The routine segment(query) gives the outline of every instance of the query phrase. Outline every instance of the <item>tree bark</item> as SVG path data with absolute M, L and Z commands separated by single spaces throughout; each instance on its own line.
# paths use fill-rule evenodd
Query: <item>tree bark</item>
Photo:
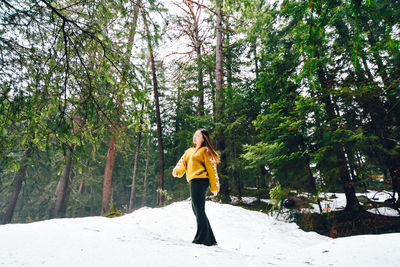
M 202 43 L 199 36 L 199 25 L 198 25 L 196 17 L 193 16 L 194 25 L 195 43 L 195 49 L 197 57 L 197 69 L 198 89 L 198 93 L 199 97 L 198 102 L 198 115 L 200 116 L 204 115 L 204 92 L 203 71 L 203 66 L 201 49 Z
M 377 74 L 381 77 L 383 88 L 381 89 L 379 84 L 374 81 L 365 58 L 365 56 L 363 57 L 364 67 L 370 80 L 369 83 L 375 83 L 376 87 L 382 94 L 377 92 L 375 96 L 371 96 L 364 104 L 372 117 L 372 120 L 375 126 L 374 132 L 379 138 L 381 144 L 387 152 L 383 152 L 384 162 L 389 170 L 392 179 L 393 191 L 393 198 L 395 198 L 396 191 L 400 199 L 400 155 L 391 152 L 396 150 L 396 141 L 392 141 L 390 137 L 392 129 L 389 125 L 398 123 L 399 118 L 395 113 L 391 115 L 395 117 L 390 117 L 388 111 L 392 109 L 398 103 L 397 92 L 390 93 L 390 90 L 396 90 L 391 86 L 393 81 L 391 76 L 388 75 L 387 69 L 376 47 L 379 40 L 380 39 L 375 37 L 374 33 L 380 33 L 373 29 L 368 21 L 359 18 L 356 22 L 361 24 L 367 34 L 367 40 L 370 45 L 375 65 L 377 66 Z M 357 15 L 361 15 L 362 10 L 361 5 L 361 1 L 354 1 L 356 9 Z M 382 103 L 381 99 L 376 96 L 381 95 L 386 91 L 387 103 Z
M 113 125 L 112 124 L 110 132 L 111 133 L 109 142 L 109 146 L 107 156 L 107 160 L 105 170 L 104 180 L 103 187 L 103 193 L 101 215 L 105 216 L 109 213 L 110 203 L 112 192 L 112 175 L 115 161 L 116 153 L 116 148 L 115 146 L 116 142 L 115 138 L 117 138 L 118 134 L 117 126 Z M 135 5 L 134 13 L 131 26 L 129 30 L 129 36 L 128 41 L 127 48 L 124 59 L 125 63 L 125 67 L 122 72 L 122 82 L 125 83 L 127 79 L 127 66 L 129 66 L 131 53 L 133 48 L 134 38 L 136 31 L 137 21 L 140 7 L 141 7 L 142 0 L 138 0 Z M 117 102 L 117 112 L 120 112 L 122 105 L 122 100 L 118 99 Z
M 85 179 L 83 178 L 86 176 L 82 175 L 81 180 L 78 191 L 78 195 L 82 195 L 84 190 L 84 183 Z M 77 211 L 77 206 L 75 205 L 73 209 L 72 216 L 72 217 L 76 217 Z M 87 167 L 89 165 L 89 161 L 87 161 L 86 164 Z
M 313 24 L 312 18 L 311 16 L 309 32 L 309 42 L 314 43 L 313 50 L 318 63 L 316 72 L 320 86 L 319 99 L 320 97 L 322 103 L 325 104 L 324 108 L 330 122 L 330 127 L 332 132 L 338 129 L 339 125 L 336 121 L 338 117 L 335 112 L 335 108 L 331 98 L 331 94 L 333 86 L 333 76 L 328 76 L 323 67 L 320 59 L 321 55 L 319 50 L 322 45 L 322 41 L 318 38 L 314 41 L 312 36 Z M 354 183 L 351 178 L 348 167 L 343 144 L 339 143 L 331 150 L 336 159 L 336 167 L 339 174 L 340 181 L 343 186 L 346 199 L 346 205 L 345 210 L 356 213 L 363 210 L 355 194 Z M 327 23 L 324 19 L 323 26 Z
M 141 142 L 142 129 L 140 124 L 140 127 L 137 138 L 137 143 L 135 155 L 133 173 L 131 186 L 130 199 L 129 204 L 128 211 L 131 212 L 134 210 L 135 206 L 135 200 L 136 196 L 135 192 L 136 182 L 137 169 L 139 154 Z
M 112 175 L 115 161 L 116 153 L 116 148 L 115 137 L 111 134 L 109 141 L 108 149 L 107 158 L 105 169 L 104 180 L 103 185 L 102 202 L 101 215 L 104 216 L 108 214 L 109 213 L 110 203 L 112 192 Z
M 223 201 L 228 200 L 229 196 L 229 191 L 228 182 L 226 178 L 226 159 L 225 144 L 224 129 L 222 126 L 224 122 L 223 114 L 224 112 L 224 106 L 225 102 L 224 95 L 225 94 L 223 84 L 223 55 L 222 51 L 223 47 L 222 30 L 222 10 L 223 0 L 217 1 L 216 20 L 217 39 L 216 42 L 216 95 L 216 114 L 215 114 L 217 125 L 218 123 L 216 138 L 216 148 L 221 154 L 221 161 L 219 174 L 220 182 L 220 192 Z
M 197 59 L 197 66 L 198 76 L 197 74 L 198 82 L 198 92 L 199 96 L 198 105 L 198 114 L 199 116 L 203 116 L 204 114 L 204 92 L 203 73 L 203 67 L 201 51 L 201 47 L 196 47 Z
M 26 152 L 25 153 L 25 157 L 21 164 L 20 168 L 16 174 L 14 178 L 13 184 L 14 186 L 13 191 L 9 199 L 8 206 L 7 210 L 3 218 L 3 223 L 5 224 L 10 223 L 14 214 L 15 209 L 21 189 L 22 189 L 22 184 L 25 178 L 28 165 L 28 159 L 31 155 L 31 148 L 28 148 Z
M 202 38 L 200 30 L 201 16 L 201 12 L 204 7 L 203 4 L 204 0 L 194 2 L 191 0 L 182 0 L 182 2 L 185 7 L 181 7 L 184 12 L 185 16 L 178 18 L 178 23 L 180 32 L 180 36 L 184 35 L 188 37 L 193 48 L 193 50 L 196 54 L 197 72 L 197 88 L 198 90 L 196 95 L 198 98 L 197 114 L 200 116 L 204 116 L 204 97 L 203 64 L 201 49 L 204 41 Z
M 150 129 L 149 132 L 147 146 L 147 153 L 145 167 L 144 179 L 143 183 L 143 187 L 142 206 L 146 206 L 147 197 L 148 185 L 148 169 L 150 157 L 150 142 L 151 138 Z
M 164 150 L 163 145 L 162 130 L 160 110 L 158 91 L 157 75 L 156 74 L 155 62 L 153 54 L 152 44 L 149 29 L 145 12 L 142 10 L 143 17 L 145 26 L 149 52 L 149 56 L 151 67 L 152 72 L 153 88 L 153 92 L 156 111 L 156 119 L 158 139 L 159 155 L 159 176 L 157 200 L 157 206 L 163 206 L 164 202 L 164 197 L 163 193 L 164 187 Z
M 337 144 L 333 151 L 337 161 L 337 166 L 340 180 L 343 185 L 344 191 L 346 198 L 346 205 L 345 210 L 352 212 L 358 212 L 362 210 L 362 209 L 356 196 L 354 186 L 354 181 L 352 181 L 349 171 L 345 154 L 343 144 Z M 317 71 L 318 78 L 322 88 L 321 97 L 321 101 L 325 104 L 324 108 L 328 115 L 328 117 L 331 122 L 331 130 L 334 131 L 339 128 L 336 122 L 334 122 L 337 118 L 333 104 L 331 100 L 331 96 L 327 93 L 330 92 L 330 85 L 326 78 L 326 74 L 320 65 Z
M 213 70 L 212 66 L 209 66 L 208 68 L 208 72 L 210 81 L 209 85 L 211 89 L 211 93 L 212 109 L 213 118 L 214 124 L 216 121 L 216 103 L 215 84 L 213 83 L 214 79 L 215 72 Z
M 66 205 L 65 200 L 66 197 L 69 184 L 71 168 L 72 166 L 72 153 L 69 147 L 66 151 L 65 158 L 66 164 L 63 170 L 57 187 L 56 194 L 57 195 L 54 209 L 53 218 L 57 218 L 65 216 L 65 214 L 63 211 L 63 205 L 65 206 Z
M 216 92 L 217 96 L 219 100 L 223 97 L 223 71 L 222 67 L 223 61 L 223 55 L 222 50 L 223 52 L 222 27 L 222 0 L 218 0 L 220 1 L 217 1 L 217 9 L 216 28 L 217 32 L 216 49 Z M 220 108 L 218 111 L 220 111 L 221 107 Z
M 396 142 L 389 140 L 391 126 L 390 128 L 388 121 L 384 119 L 389 117 L 388 112 L 384 109 L 384 105 L 378 97 L 374 97 L 374 103 L 371 107 L 378 105 L 379 108 L 374 108 L 380 111 L 375 117 L 374 123 L 376 124 L 379 122 L 380 125 L 376 125 L 376 133 L 377 133 L 382 145 L 387 151 L 391 151 L 395 150 Z M 391 176 L 393 189 L 393 197 L 394 199 L 397 191 L 398 199 L 400 199 L 400 160 L 399 156 L 395 154 L 385 153 L 385 161 L 388 167 Z M 387 72 L 384 64 L 381 58 L 376 50 L 372 50 L 375 51 L 372 53 L 378 68 L 378 73 L 381 77 L 384 88 L 389 88 L 389 84 L 392 82 Z M 368 23 L 363 22 L 366 29 L 368 33 L 368 39 L 369 43 L 373 48 L 376 44 L 376 41 L 373 32 Z M 388 93 L 389 102 L 393 103 L 397 102 L 397 98 L 392 96 Z M 375 116 L 372 113 L 371 116 Z
M 65 217 L 69 201 L 69 199 L 71 191 L 71 187 L 72 181 L 75 176 L 75 174 L 74 170 L 71 165 L 71 168 L 68 181 L 68 185 L 65 193 L 65 197 L 64 198 L 61 206 L 60 213 L 63 216 L 61 217 Z
M 127 46 L 125 62 L 129 63 L 131 54 L 132 54 L 134 39 L 136 33 L 137 23 L 139 12 L 139 10 L 142 6 L 142 0 L 137 0 L 136 4 L 135 5 L 134 13 L 133 15 L 132 22 L 129 33 L 128 45 Z

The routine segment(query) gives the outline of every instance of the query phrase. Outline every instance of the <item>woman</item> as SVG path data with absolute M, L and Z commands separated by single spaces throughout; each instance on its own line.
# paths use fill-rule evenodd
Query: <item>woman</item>
M 208 246 L 217 245 L 214 235 L 205 212 L 205 198 L 208 187 L 210 186 L 210 190 L 215 197 L 219 191 L 219 179 L 216 166 L 220 161 L 220 157 L 215 151 L 211 143 L 207 130 L 203 129 L 198 129 L 193 136 L 193 147 L 188 149 L 181 158 L 173 170 L 173 176 L 181 178 L 186 173 L 186 179 L 190 184 L 190 188 L 192 203 L 192 208 L 196 217 L 197 225 L 197 231 L 193 243 L 206 245 Z

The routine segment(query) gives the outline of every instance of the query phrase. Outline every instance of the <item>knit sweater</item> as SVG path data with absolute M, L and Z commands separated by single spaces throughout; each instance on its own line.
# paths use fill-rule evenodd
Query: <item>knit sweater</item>
M 177 175 L 180 179 L 186 173 L 186 178 L 188 182 L 195 178 L 208 178 L 210 185 L 210 191 L 219 191 L 219 178 L 217 173 L 216 162 L 212 157 L 207 147 L 202 147 L 198 149 L 194 148 L 190 148 L 186 150 L 184 154 L 179 161 L 173 170 Z

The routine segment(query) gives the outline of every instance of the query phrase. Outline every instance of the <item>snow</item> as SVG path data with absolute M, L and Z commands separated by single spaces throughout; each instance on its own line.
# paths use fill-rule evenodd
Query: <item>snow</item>
M 250 205 L 251 204 L 252 204 L 257 201 L 257 198 L 255 197 L 242 197 L 241 199 L 242 203 Z M 231 203 L 236 204 L 240 203 L 239 202 L 239 198 L 235 196 L 230 196 L 231 200 Z
M 321 206 L 324 212 L 328 211 L 341 210 L 345 209 L 346 203 L 346 198 L 344 193 L 324 193 L 320 194 L 320 198 L 326 198 L 321 201 Z M 365 193 L 356 193 L 356 197 L 360 197 L 364 196 L 375 202 L 379 202 L 383 203 L 387 199 L 391 198 L 391 193 L 386 191 L 378 191 L 370 190 Z M 387 207 L 378 207 L 377 209 L 373 208 L 366 210 L 372 213 L 379 214 L 387 216 L 394 216 L 398 217 L 399 215 L 395 209 Z M 304 209 L 304 211 L 309 212 L 318 212 L 319 214 L 319 209 L 318 204 L 313 204 L 311 209 Z
M 56 219 L 26 224 L 10 224 L 0 226 L 0 266 L 153 266 L 249 266 L 253 267 L 274 265 L 275 266 L 375 266 L 379 265 L 396 266 L 398 262 L 398 256 L 400 234 L 368 235 L 333 239 L 310 232 L 301 231 L 296 224 L 283 222 L 261 212 L 251 211 L 235 206 L 207 201 L 206 210 L 219 246 L 209 247 L 190 243 L 196 231 L 195 218 L 191 209 L 190 201 L 181 201 L 162 208 L 143 208 L 121 217 L 111 219 L 102 217 L 92 217 L 68 219 Z
M 321 202 L 321 206 L 324 212 L 339 210 L 343 210 L 346 205 L 346 198 L 344 193 L 326 193 L 320 193 Z M 378 191 L 370 190 L 365 193 L 356 193 L 357 197 L 364 196 L 368 198 L 372 201 L 379 203 L 391 198 L 391 193 L 387 191 Z M 367 211 L 376 214 L 387 216 L 399 217 L 399 213 L 395 209 L 388 207 L 382 207 L 372 208 L 371 209 L 367 209 Z M 255 197 L 242 197 L 241 202 L 244 204 L 251 205 L 259 200 Z M 319 209 L 318 204 L 311 204 L 312 208 L 304 208 L 300 211 L 303 212 L 320 213 Z M 283 208 L 283 212 L 276 218 L 280 220 L 285 220 L 290 213 L 290 209 Z M 235 196 L 230 196 L 232 204 L 239 204 L 239 198 Z M 261 202 L 268 204 L 272 204 L 272 201 L 269 199 L 260 199 Z M 301 193 L 300 196 L 310 197 L 310 193 Z M 295 190 L 293 193 L 297 193 Z

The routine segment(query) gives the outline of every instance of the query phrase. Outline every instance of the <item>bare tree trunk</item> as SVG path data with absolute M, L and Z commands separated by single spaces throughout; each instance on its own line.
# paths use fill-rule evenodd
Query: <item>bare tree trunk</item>
M 118 135 L 116 126 L 114 130 L 110 130 L 111 134 L 109 142 L 109 145 L 107 157 L 103 187 L 103 193 L 102 204 L 101 215 L 105 215 L 109 212 L 109 208 L 112 192 L 112 174 L 115 161 L 116 153 L 116 149 L 115 145 L 116 141 L 115 139 Z M 131 26 L 129 32 L 129 37 L 126 51 L 124 60 L 125 62 L 125 66 L 129 66 L 130 57 L 132 52 L 133 46 L 134 38 L 136 31 L 137 22 L 139 10 L 142 0 L 138 0 L 135 6 L 134 13 Z M 123 84 L 127 79 L 127 68 L 124 68 L 122 72 L 122 80 Z M 117 110 L 120 111 L 122 104 L 122 100 L 117 100 Z M 110 127 L 113 129 L 113 126 Z
M 81 180 L 78 191 L 78 195 L 82 195 L 84 188 L 84 176 L 83 174 Z M 76 204 L 73 209 L 72 216 L 72 217 L 76 217 L 77 209 Z M 88 162 L 87 160 L 86 166 L 88 166 Z
M 69 201 L 70 193 L 71 193 L 71 189 L 70 185 L 72 184 L 72 181 L 75 176 L 75 172 L 73 168 L 71 166 L 71 168 L 68 181 L 68 185 L 65 193 L 65 197 L 64 198 L 61 206 L 60 213 L 62 217 L 65 217 Z
M 233 76 L 232 75 L 232 51 L 230 41 L 230 36 L 229 29 L 226 33 L 226 38 L 225 36 L 226 41 L 225 42 L 225 46 L 229 48 L 227 48 L 225 53 L 226 55 L 225 57 L 226 61 L 226 77 L 228 92 L 231 93 L 232 87 Z M 226 22 L 226 26 L 224 27 L 228 28 L 229 26 L 229 22 Z
M 195 15 L 196 14 L 192 13 L 192 17 L 194 29 L 194 45 L 196 53 L 197 59 L 196 58 L 197 64 L 198 93 L 199 97 L 198 102 L 198 115 L 200 116 L 204 115 L 204 93 L 203 74 L 203 70 L 202 55 L 201 51 L 202 41 L 199 35 L 199 29 L 198 20 Z
M 180 34 L 179 32 L 180 37 L 184 35 L 190 40 L 193 50 L 196 54 L 197 72 L 197 88 L 198 90 L 196 94 L 198 98 L 198 102 L 197 113 L 200 116 L 204 115 L 204 96 L 203 67 L 203 63 L 201 49 L 205 38 L 201 31 L 201 25 L 202 21 L 201 17 L 202 11 L 204 7 L 204 0 L 193 1 L 191 0 L 182 0 L 183 6 L 187 7 L 180 7 L 184 12 L 184 17 L 179 17 L 178 21 Z
M 131 186 L 130 199 L 129 204 L 128 211 L 131 212 L 134 210 L 135 206 L 135 200 L 136 196 L 135 192 L 136 182 L 137 169 L 139 154 L 141 142 L 142 129 L 140 125 L 140 129 L 138 133 L 136 150 L 135 155 L 133 173 Z
M 163 189 L 164 191 L 164 152 L 162 134 L 162 130 L 160 110 L 158 91 L 157 75 L 156 74 L 155 63 L 153 53 L 151 38 L 146 16 L 144 10 L 142 10 L 143 18 L 145 26 L 149 52 L 149 56 L 151 65 L 153 85 L 153 89 L 154 99 L 156 110 L 156 119 L 158 139 L 159 155 L 159 177 L 157 201 L 158 206 L 162 206 L 164 202 Z
M 69 147 L 66 151 L 65 158 L 66 164 L 63 170 L 57 187 L 56 194 L 57 195 L 56 200 L 53 216 L 55 218 L 63 217 L 66 214 L 62 214 L 62 209 L 63 203 L 65 206 L 65 199 L 67 192 L 69 184 L 69 179 L 71 170 L 72 162 L 72 153 Z
M 352 212 L 358 212 L 362 210 L 362 208 L 360 205 L 355 193 L 354 183 L 351 178 L 349 171 L 345 154 L 343 144 L 337 144 L 333 151 L 337 161 L 338 171 L 341 182 L 343 185 L 344 191 L 346 198 L 346 205 L 345 210 Z M 331 127 L 334 132 L 338 127 L 337 123 L 334 121 L 338 118 L 335 113 L 334 107 L 331 101 L 331 95 L 324 93 L 321 97 L 322 102 L 325 104 L 325 109 L 332 124 Z M 322 88 L 326 92 L 330 92 L 328 84 L 323 70 L 321 66 L 317 72 L 318 78 Z
M 146 206 L 147 195 L 148 187 L 148 169 L 150 157 L 150 144 L 151 138 L 150 129 L 149 131 L 147 147 L 147 152 L 145 168 L 144 178 L 143 187 L 144 185 L 142 201 L 142 206 Z
M 198 80 L 198 89 L 199 93 L 198 110 L 198 114 L 199 116 L 203 116 L 204 114 L 204 93 L 203 74 L 203 68 L 201 51 L 201 47 L 196 47 L 197 58 L 197 62 Z
M 375 130 L 376 134 L 379 138 L 381 143 L 385 150 L 390 151 L 396 150 L 396 141 L 392 141 L 390 137 L 390 132 L 392 127 L 388 126 L 388 115 L 384 108 L 385 104 L 377 97 L 374 97 L 371 104 L 368 109 L 375 125 Z M 397 191 L 398 197 L 400 200 L 400 157 L 394 153 L 384 153 L 385 161 L 389 170 L 392 179 L 393 191 L 393 200 L 396 201 L 395 196 Z M 377 66 L 377 72 L 381 77 L 385 90 L 388 90 L 393 81 L 387 72 L 386 67 L 381 57 L 376 50 L 372 54 Z M 368 41 L 372 48 L 377 42 L 372 30 L 369 24 L 363 21 L 363 25 L 368 33 Z M 398 103 L 397 101 L 396 94 L 387 92 L 388 100 L 389 103 Z M 367 64 L 364 63 L 365 68 L 370 72 Z M 360 6 L 360 3 L 356 4 Z
M 222 29 L 222 0 L 218 0 L 220 1 L 217 1 L 217 18 L 216 23 L 217 33 L 216 54 L 216 92 L 219 97 L 223 96 L 222 85 L 223 87 L 223 72 L 222 68 L 223 58 L 222 48 L 223 50 Z
M 182 92 L 181 86 L 178 86 L 177 90 L 177 94 L 176 111 L 176 115 L 175 128 L 175 132 L 179 132 L 180 128 L 181 116 L 181 90 Z M 174 140 L 174 145 L 176 148 L 178 140 Z
M 132 22 L 129 33 L 128 46 L 127 46 L 125 62 L 126 60 L 128 64 L 129 63 L 130 55 L 131 57 L 133 47 L 134 39 L 136 31 L 138 15 L 139 15 L 139 11 L 142 5 L 142 0 L 137 0 L 136 4 L 135 5 L 134 13 L 133 15 Z
M 20 168 L 16 174 L 14 178 L 14 183 L 13 181 L 14 188 L 12 193 L 9 199 L 8 206 L 7 210 L 3 218 L 3 223 L 8 224 L 6 223 L 10 223 L 14 214 L 15 209 L 17 202 L 22 186 L 22 184 L 25 178 L 28 165 L 27 159 L 31 156 L 31 148 L 28 148 L 25 154 L 25 157 L 22 162 Z
M 58 184 L 56 192 L 57 198 L 56 196 L 56 201 L 53 216 L 55 218 L 60 217 L 64 217 L 67 209 L 69 197 L 70 190 L 69 186 L 73 180 L 74 174 L 72 170 L 72 153 L 71 148 L 68 148 L 65 155 L 66 165 L 65 165 Z M 86 121 L 79 115 L 75 115 L 73 122 L 72 135 L 76 135 L 78 131 L 78 126 L 82 126 Z
M 216 103 L 215 98 L 216 100 L 215 88 L 215 84 L 213 83 L 214 79 L 213 73 L 214 75 L 215 73 L 210 65 L 208 68 L 210 83 L 209 85 L 211 89 L 211 93 L 212 107 L 212 111 L 214 124 L 216 121 Z
M 222 31 L 222 9 L 223 1 L 219 0 L 217 3 L 217 11 L 216 26 L 217 32 L 216 55 L 216 115 L 215 113 L 217 123 L 222 124 L 223 122 L 224 105 L 225 103 L 224 97 L 223 76 L 223 55 L 222 50 L 223 46 Z M 226 163 L 225 140 L 223 129 L 220 125 L 217 129 L 216 142 L 216 148 L 221 154 L 220 159 L 221 157 L 220 177 L 219 175 L 221 185 L 220 190 L 221 195 L 223 200 L 228 200 L 229 194 L 228 182 L 226 178 Z
M 251 48 L 253 53 L 254 59 L 255 69 L 256 81 L 258 81 L 259 77 L 259 71 L 257 49 L 257 39 L 254 39 L 251 43 Z
M 320 84 L 320 92 L 319 98 L 324 105 L 324 108 L 330 122 L 330 127 L 332 132 L 340 128 L 337 122 L 338 116 L 336 113 L 334 104 L 331 98 L 332 87 L 334 84 L 334 78 L 326 72 L 320 60 L 320 53 L 319 48 L 322 43 L 321 39 L 316 39 L 314 42 L 314 50 L 315 58 L 318 60 L 316 73 Z M 339 175 L 340 181 L 343 187 L 346 198 L 346 205 L 345 210 L 354 213 L 362 211 L 363 209 L 359 203 L 355 193 L 354 182 L 351 178 L 348 167 L 343 144 L 339 143 L 332 149 L 332 153 L 337 163 L 335 167 L 336 167 Z M 312 38 L 312 29 L 313 25 L 311 22 L 309 32 L 310 42 Z
M 109 141 L 108 151 L 107 156 L 107 160 L 105 170 L 104 181 L 103 185 L 102 202 L 101 215 L 104 216 L 108 214 L 109 213 L 110 203 L 112 192 L 112 174 L 114 166 L 116 154 L 116 149 L 114 136 L 112 135 L 111 134 Z

